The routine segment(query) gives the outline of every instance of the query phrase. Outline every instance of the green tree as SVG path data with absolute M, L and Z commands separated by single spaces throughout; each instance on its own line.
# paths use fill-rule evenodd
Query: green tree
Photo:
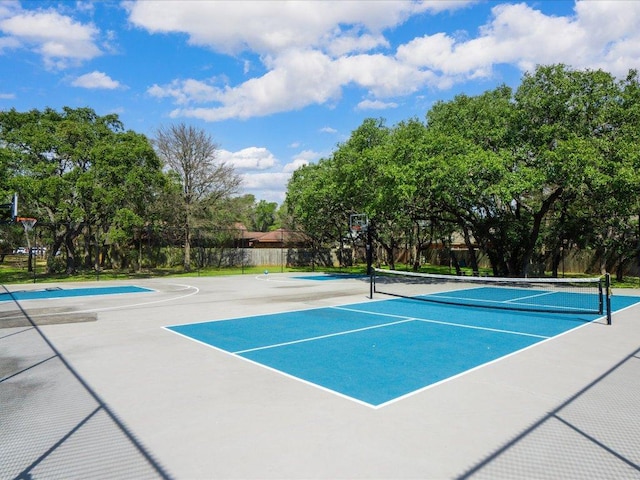
M 621 281 L 626 268 L 635 260 L 640 261 L 640 84 L 637 71 L 631 69 L 626 78 L 613 84 L 614 80 L 610 75 L 600 72 L 601 82 L 609 87 L 608 91 L 601 93 L 597 108 L 598 115 L 592 114 L 597 120 L 591 126 L 591 135 L 593 146 L 600 158 L 599 167 L 589 182 L 587 192 L 588 198 L 586 211 L 590 213 L 589 222 L 591 226 L 590 240 L 601 261 L 601 271 L 615 272 L 617 279 Z
M 346 226 L 342 204 L 338 191 L 334 183 L 335 177 L 331 174 L 332 162 L 328 159 L 322 159 L 316 164 L 309 164 L 296 170 L 289 181 L 285 203 L 285 208 L 290 216 L 289 228 L 304 230 L 311 240 L 314 251 L 318 252 L 323 245 L 331 241 L 342 241 Z
M 93 185 L 94 191 L 92 209 L 95 226 L 95 243 L 107 254 L 110 261 L 114 266 L 122 266 L 130 256 L 131 250 L 134 245 L 133 240 L 144 227 L 165 220 L 157 215 L 154 206 L 160 195 L 167 187 L 167 177 L 162 172 L 160 162 L 147 138 L 132 131 L 126 131 L 116 136 L 113 141 L 96 149 L 95 156 L 96 160 L 88 179 Z M 100 267 L 96 256 L 96 269 Z
M 455 231 L 460 234 L 468 248 L 473 270 L 478 272 L 477 250 L 487 254 L 496 276 L 524 276 L 541 273 L 550 260 L 555 276 L 565 251 L 572 248 L 594 248 L 607 272 L 615 269 L 619 277 L 638 252 L 640 241 L 640 141 L 640 91 L 637 72 L 631 71 L 625 80 L 617 81 L 608 72 L 570 69 L 563 65 L 540 66 L 533 72 L 525 74 L 515 93 L 505 85 L 476 96 L 458 95 L 453 100 L 438 102 L 427 113 L 425 126 L 413 118 L 389 129 L 382 120 L 366 119 L 328 159 L 295 172 L 287 192 L 287 211 L 304 227 L 316 233 L 342 230 L 350 213 L 366 213 L 374 220 L 376 241 L 385 249 L 387 259 L 393 267 L 395 249 L 402 244 L 420 249 L 437 239 L 445 245 Z
M 439 213 L 441 222 L 455 222 L 457 229 L 462 235 L 469 251 L 473 270 L 478 271 L 476 248 L 480 248 L 488 254 L 496 274 L 508 274 L 508 241 L 517 234 L 517 225 L 512 218 L 521 215 L 516 199 L 525 187 L 528 171 L 521 171 L 510 152 L 508 128 L 512 114 L 511 90 L 505 86 L 475 97 L 460 95 L 448 102 L 439 102 L 427 113 L 427 155 L 430 159 L 428 186 L 433 197 L 432 202 Z
M 556 250 L 562 245 L 543 245 L 543 240 L 552 238 L 547 232 L 561 233 L 562 241 L 582 245 L 580 223 L 567 218 L 568 213 L 589 218 L 597 215 L 585 198 L 610 195 L 614 172 L 625 172 L 620 168 L 619 155 L 611 155 L 613 137 L 620 138 L 620 130 L 611 114 L 619 110 L 622 95 L 612 75 L 599 71 L 573 71 L 562 65 L 541 67 L 526 75 L 514 95 L 505 86 L 475 97 L 459 96 L 452 101 L 438 103 L 427 115 L 430 134 L 438 132 L 440 140 L 431 154 L 435 159 L 447 152 L 434 172 L 442 180 L 432 187 L 443 196 L 441 206 L 457 219 L 458 227 L 465 237 L 473 240 L 489 257 L 496 275 L 515 276 L 528 275 L 532 266 L 540 271 L 545 251 Z M 620 223 L 612 231 L 621 231 Z
M 264 200 L 260 200 L 254 207 L 252 226 L 256 231 L 266 232 L 270 230 L 274 225 L 276 221 L 276 213 L 279 205 L 275 202 L 268 202 Z
M 120 209 L 129 209 L 137 215 L 145 215 L 141 209 L 162 177 L 159 163 L 150 145 L 143 136 L 126 131 L 116 115 L 99 116 L 90 108 L 73 109 L 65 107 L 61 113 L 51 109 L 21 113 L 14 109 L 0 112 L 0 137 L 2 144 L 3 157 L 7 158 L 11 174 L 9 186 L 19 192 L 21 200 L 21 215 L 36 217 L 50 242 L 49 256 L 63 248 L 66 255 L 66 271 L 73 274 L 83 256 L 87 265 L 92 263 L 92 248 L 99 240 L 98 229 L 107 230 L 112 218 L 118 217 Z M 77 250 L 79 238 L 86 239 L 80 255 Z
M 520 154 L 523 163 L 528 161 L 542 179 L 538 197 L 546 196 L 553 202 L 547 202 L 550 220 L 562 218 L 562 212 L 569 211 L 572 216 L 554 229 L 562 232 L 564 241 L 568 240 L 575 245 L 584 244 L 596 246 L 604 261 L 626 243 L 627 234 L 622 234 L 617 245 L 616 234 L 629 229 L 621 227 L 628 223 L 630 211 L 626 207 L 633 196 L 618 202 L 620 192 L 630 193 L 634 191 L 632 176 L 625 175 L 634 167 L 630 161 L 638 151 L 624 132 L 629 128 L 637 130 L 625 115 L 624 90 L 611 74 L 598 70 L 575 71 L 561 65 L 538 67 L 535 73 L 525 77 L 516 95 L 518 120 L 514 125 L 520 134 L 517 139 L 522 148 Z M 581 222 L 592 225 L 588 232 L 581 228 Z
M 224 203 L 218 211 L 219 218 L 216 223 L 222 227 L 233 227 L 235 222 L 239 222 L 247 228 L 252 229 L 253 218 L 256 201 L 255 195 L 250 194 L 245 194 L 245 195 L 227 198 Z
M 340 225 L 343 239 L 348 230 L 349 219 L 352 214 L 366 214 L 371 222 L 375 239 L 382 244 L 390 261 L 394 262 L 393 252 L 397 245 L 397 239 L 400 234 L 393 230 L 393 213 L 384 211 L 383 205 L 385 197 L 379 187 L 386 180 L 380 176 L 381 164 L 385 162 L 390 134 L 390 130 L 384 119 L 367 118 L 351 135 L 347 141 L 339 145 L 330 160 L 330 169 L 331 183 L 336 204 L 336 225 Z M 363 239 L 351 236 L 354 247 L 361 246 Z

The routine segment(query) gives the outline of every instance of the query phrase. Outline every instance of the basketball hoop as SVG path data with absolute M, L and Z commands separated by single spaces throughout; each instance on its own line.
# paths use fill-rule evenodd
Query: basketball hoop
M 357 236 L 359 233 L 367 231 L 369 221 L 368 220 L 368 216 L 365 214 L 351 214 L 349 224 L 352 234 Z
M 37 222 L 37 219 L 29 217 L 16 217 L 16 222 L 21 223 L 23 227 L 25 232 L 28 232 L 32 230 Z

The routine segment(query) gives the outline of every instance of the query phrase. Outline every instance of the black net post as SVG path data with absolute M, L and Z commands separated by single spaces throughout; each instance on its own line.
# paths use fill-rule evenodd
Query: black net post
M 371 222 L 367 226 L 366 254 L 367 269 L 367 273 L 370 277 L 370 299 L 373 299 L 374 286 L 375 278 L 375 272 L 373 266 L 373 226 Z
M 607 325 L 612 325 L 611 300 L 611 283 L 610 274 L 606 272 L 605 277 L 605 295 L 606 313 Z
M 376 282 L 376 269 L 372 267 L 371 269 L 370 278 L 370 299 L 373 299 L 376 288 L 375 284 Z

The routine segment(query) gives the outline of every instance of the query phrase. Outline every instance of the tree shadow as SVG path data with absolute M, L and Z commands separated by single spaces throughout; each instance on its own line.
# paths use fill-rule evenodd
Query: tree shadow
M 640 478 L 640 420 L 637 413 L 640 408 L 640 398 L 637 387 L 640 376 L 640 349 L 633 352 L 609 370 L 517 436 L 456 478 L 460 479 L 499 478 Z
M 2 430 L 0 437 L 0 478 L 24 479 L 43 478 L 139 478 L 167 479 L 171 478 L 167 472 L 152 456 L 116 415 L 88 385 L 46 337 L 36 323 L 13 298 L 17 309 L 12 316 L 4 314 L 0 320 L 0 422 Z M 16 324 L 14 319 L 22 315 L 23 321 Z M 12 295 L 5 287 L 3 294 Z

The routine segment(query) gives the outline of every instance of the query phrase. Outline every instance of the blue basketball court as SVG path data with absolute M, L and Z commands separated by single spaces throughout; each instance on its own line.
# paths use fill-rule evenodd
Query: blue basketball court
M 102 295 L 109 295 L 152 292 L 153 290 L 146 288 L 130 285 L 123 285 L 121 286 L 89 287 L 83 288 L 71 288 L 67 289 L 59 288 L 48 288 L 37 290 L 27 290 L 11 292 L 3 292 L 0 296 L 0 302 L 34 300 L 46 300 L 60 298 L 80 297 Z
M 607 328 L 600 315 L 539 313 L 433 304 L 413 299 L 396 298 L 339 306 L 165 327 L 169 330 L 204 344 L 370 406 L 379 407 L 579 327 L 598 321 L 601 328 Z M 616 296 L 612 300 L 612 311 L 628 307 L 638 301 L 637 297 Z M 523 292 L 528 301 L 532 292 Z

